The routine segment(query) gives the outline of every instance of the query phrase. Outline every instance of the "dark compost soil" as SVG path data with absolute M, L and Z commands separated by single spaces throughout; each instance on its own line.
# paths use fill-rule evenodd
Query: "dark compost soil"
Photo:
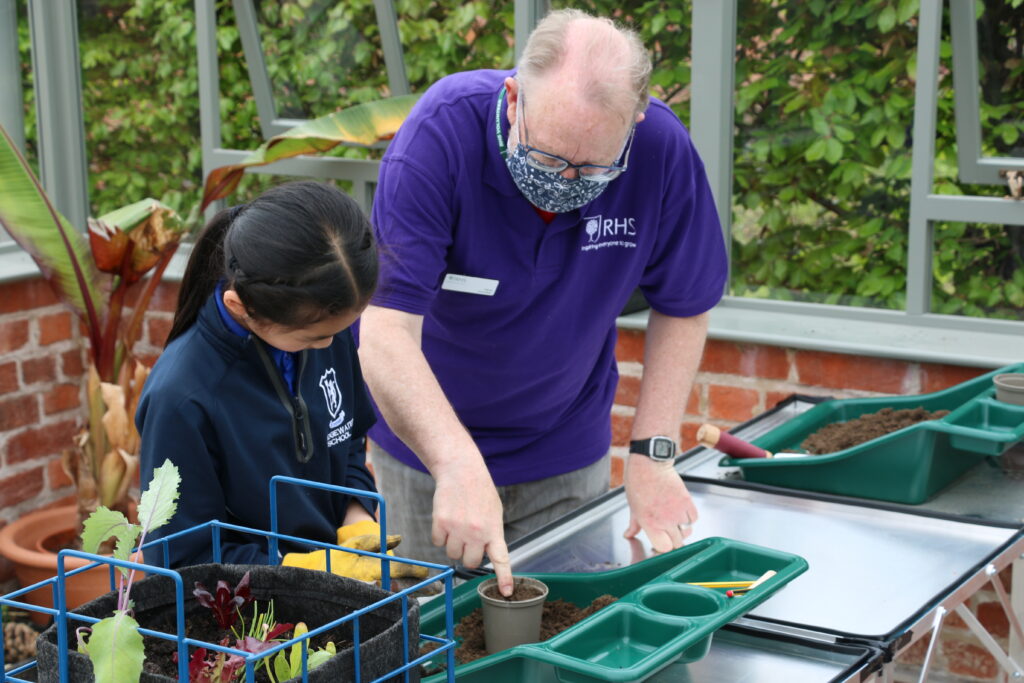
M 895 410 L 891 408 L 885 408 L 875 413 L 867 414 L 853 420 L 829 424 L 808 436 L 801 445 L 810 454 L 825 454 L 840 451 L 888 434 L 908 426 L 928 420 L 939 419 L 948 414 L 948 410 L 929 412 L 921 408 Z
M 586 607 L 580 608 L 570 602 L 560 599 L 546 601 L 543 608 L 540 641 L 544 641 L 556 635 L 616 601 L 616 597 L 607 594 L 598 597 Z M 456 649 L 455 658 L 458 664 L 469 663 L 487 655 L 484 639 L 484 631 L 482 611 L 478 608 L 466 616 L 455 625 L 454 631 L 457 638 L 461 640 L 461 645 Z M 433 648 L 425 647 L 422 652 Z
M 501 595 L 498 585 L 496 584 L 490 586 L 484 590 L 484 594 L 488 597 L 496 600 L 503 599 L 507 601 L 523 601 L 538 597 L 543 593 L 542 589 L 535 585 L 532 585 L 522 581 L 515 581 L 512 595 L 507 597 Z
M 229 630 L 220 629 L 210 610 L 197 605 L 193 610 L 187 612 L 185 618 L 186 636 L 210 644 L 221 644 L 226 637 L 229 641 L 223 644 L 232 647 L 236 647 L 236 636 Z M 147 636 L 144 640 L 146 658 L 143 670 L 148 673 L 173 677 L 177 676 L 177 641 Z M 339 651 L 352 646 L 351 641 L 343 640 L 330 632 L 309 639 L 309 649 L 317 649 L 325 647 L 327 642 L 333 640 Z M 145 622 L 143 627 L 169 634 L 175 634 L 177 630 L 173 618 L 169 618 Z M 272 668 L 276 654 L 262 660 L 256 671 L 256 682 L 261 683 L 270 683 L 262 662 L 269 661 Z M 254 605 L 250 604 L 242 608 L 244 622 L 247 626 L 253 618 Z M 281 642 L 291 639 L 294 634 L 293 630 L 289 630 L 277 638 Z M 264 601 L 258 601 L 260 609 L 265 610 L 267 606 Z M 234 627 L 240 632 L 242 624 L 240 620 Z M 215 654 L 214 651 L 207 649 L 208 656 Z

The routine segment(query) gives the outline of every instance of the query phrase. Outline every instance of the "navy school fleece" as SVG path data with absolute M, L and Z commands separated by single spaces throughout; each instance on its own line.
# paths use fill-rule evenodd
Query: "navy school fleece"
M 337 334 L 329 348 L 301 352 L 306 357 L 298 379 L 298 393 L 306 403 L 315 449 L 309 461 L 301 464 L 296 456 L 291 416 L 280 400 L 255 346 L 263 343 L 254 336 L 239 337 L 226 328 L 212 295 L 203 307 L 196 323 L 166 348 L 146 382 L 135 418 L 141 437 L 141 481 L 144 490 L 156 469 L 168 458 L 179 468 L 182 479 L 177 511 L 169 523 L 147 537 L 153 540 L 214 519 L 260 530 L 270 530 L 269 479 L 278 474 L 375 492 L 373 479 L 365 465 L 364 436 L 375 420 L 361 373 L 350 330 Z M 328 543 L 336 542 L 336 528 L 343 523 L 350 497 L 289 484 L 278 484 L 279 532 Z M 268 556 L 265 538 L 221 530 L 223 563 L 267 563 Z M 170 567 L 213 561 L 209 531 L 171 541 Z M 148 550 L 146 562 L 163 566 L 162 550 Z M 281 542 L 280 553 L 311 549 Z M 359 499 L 372 514 L 376 506 L 373 500 Z

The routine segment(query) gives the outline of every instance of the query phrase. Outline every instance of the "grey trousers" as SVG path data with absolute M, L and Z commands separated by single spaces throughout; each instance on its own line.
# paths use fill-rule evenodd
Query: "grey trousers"
M 395 551 L 395 555 L 450 566 L 458 562 L 447 557 L 444 547 L 435 547 L 431 541 L 432 510 L 435 485 L 432 477 L 399 461 L 371 441 L 369 451 L 378 490 L 385 499 L 387 532 L 402 534 L 403 540 Z M 503 516 L 506 544 L 560 517 L 609 490 L 610 482 L 610 453 L 595 463 L 572 472 L 532 482 L 496 487 L 503 506 Z

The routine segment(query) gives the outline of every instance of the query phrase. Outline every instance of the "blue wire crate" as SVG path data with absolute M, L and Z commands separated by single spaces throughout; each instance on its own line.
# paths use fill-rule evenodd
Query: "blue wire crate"
M 68 627 L 73 620 L 90 626 L 100 619 L 71 613 L 66 606 L 65 583 L 67 578 L 105 564 L 109 570 L 111 591 L 116 590 L 117 568 L 134 569 L 148 574 L 168 576 L 175 585 L 177 634 L 172 634 L 140 628 L 142 635 L 176 642 L 178 655 L 178 678 L 181 683 L 188 683 L 189 646 L 240 656 L 245 660 L 245 682 L 255 683 L 255 671 L 266 659 L 301 642 L 302 654 L 302 681 L 308 682 L 307 656 L 310 639 L 348 622 L 352 623 L 354 663 L 357 681 L 360 677 L 360 640 L 359 618 L 392 603 L 401 604 L 403 642 L 409 643 L 409 601 L 412 594 L 436 582 L 443 582 L 446 619 L 446 637 L 419 634 L 420 644 L 433 643 L 438 646 L 435 650 L 410 660 L 407 646 L 403 651 L 403 665 L 374 680 L 380 681 L 400 675 L 409 682 L 409 672 L 445 651 L 448 664 L 448 681 L 454 681 L 454 656 L 455 646 L 452 602 L 453 588 L 453 569 L 442 565 L 330 544 L 279 533 L 277 496 L 278 484 L 288 484 L 373 499 L 379 503 L 381 549 L 386 551 L 386 507 L 383 498 L 377 493 L 276 475 L 270 482 L 271 529 L 266 531 L 215 521 L 211 521 L 145 544 L 140 549 L 162 549 L 163 566 L 121 560 L 74 550 L 63 550 L 58 553 L 58 570 L 56 576 L 0 597 L 0 604 L 19 610 L 42 612 L 53 618 L 57 628 L 59 683 L 68 683 Z M 278 544 L 281 540 L 297 542 L 320 549 L 335 550 L 377 558 L 381 561 L 382 589 L 390 590 L 390 562 L 398 562 L 424 566 L 439 573 L 294 638 L 256 654 L 185 637 L 185 590 L 181 574 L 167 567 L 171 544 L 179 539 L 196 534 L 208 534 L 214 563 L 221 563 L 221 529 L 240 532 L 267 538 L 269 557 L 279 557 Z M 18 676 L 31 675 L 38 662 L 33 660 L 3 673 L 2 683 L 30 683 L 29 679 Z M 52 590 L 54 608 L 41 607 L 19 600 L 20 596 L 41 588 Z M 87 566 L 65 572 L 65 557 L 80 557 L 92 561 Z M 6 667 L 3 651 L 0 647 L 0 666 Z M 326 552 L 327 568 L 330 572 L 330 552 Z

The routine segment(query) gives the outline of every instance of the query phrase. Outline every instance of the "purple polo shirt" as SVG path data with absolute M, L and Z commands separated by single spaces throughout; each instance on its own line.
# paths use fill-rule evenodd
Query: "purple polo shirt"
M 497 486 L 556 476 L 594 463 L 608 451 L 611 439 L 610 414 L 617 382 L 615 319 L 638 284 L 655 310 L 671 316 L 693 316 L 711 309 L 722 296 L 726 275 L 724 242 L 704 168 L 683 125 L 667 106 L 653 98 L 642 123 L 638 124 L 628 169 L 594 201 L 546 224 L 515 186 L 499 150 L 496 116 L 503 141 L 509 132 L 504 103 L 497 105 L 506 71 L 483 70 L 455 74 L 438 81 L 420 99 L 384 155 L 373 210 L 373 220 L 382 248 L 382 279 L 373 304 L 424 316 L 422 349 L 443 390 L 484 455 Z M 407 466 L 426 468 L 380 419 L 369 435 Z

